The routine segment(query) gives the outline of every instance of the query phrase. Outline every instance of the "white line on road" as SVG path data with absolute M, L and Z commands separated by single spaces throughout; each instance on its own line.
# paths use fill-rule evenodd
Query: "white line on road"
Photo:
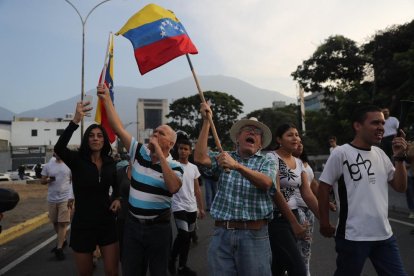
M 414 224 L 399 220 L 391 218 L 389 218 L 389 220 L 394 222 L 408 226 L 414 227 Z
M 54 235 L 45 241 L 40 244 L 21 256 L 0 270 L 0 275 L 2 275 L 4 274 L 22 262 L 41 249 L 47 245 L 51 242 L 56 239 L 57 235 L 56 234 Z

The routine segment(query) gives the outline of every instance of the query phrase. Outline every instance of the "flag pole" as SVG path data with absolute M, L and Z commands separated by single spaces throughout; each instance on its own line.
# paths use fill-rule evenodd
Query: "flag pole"
M 102 75 L 101 79 L 100 84 L 101 85 L 105 83 L 106 71 L 108 63 L 109 55 L 110 44 L 113 42 L 111 40 L 113 35 L 110 31 L 108 39 L 107 48 L 104 61 L 104 65 L 102 71 Z
M 207 114 L 208 119 L 210 124 L 213 137 L 216 145 L 219 151 L 219 152 L 223 152 L 223 148 L 222 147 L 216 130 L 211 114 Z M 197 76 L 196 77 L 195 71 L 193 67 L 192 63 L 190 59 L 189 54 L 186 54 L 187 59 L 192 73 L 198 90 L 200 98 L 202 102 L 202 103 L 206 103 L 206 101 L 204 97 L 204 95 L 200 87 Z

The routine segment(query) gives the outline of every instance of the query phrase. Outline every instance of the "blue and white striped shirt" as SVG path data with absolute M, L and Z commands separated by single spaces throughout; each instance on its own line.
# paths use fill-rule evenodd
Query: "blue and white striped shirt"
M 147 146 L 137 142 L 135 138 L 132 138 L 130 149 L 130 154 L 132 166 L 131 175 L 131 183 L 129 197 L 129 211 L 132 216 L 141 219 L 153 219 L 162 214 L 171 208 L 172 195 L 167 188 L 167 187 L 163 178 L 163 173 L 159 163 L 155 164 L 152 163 L 149 150 Z M 182 181 L 183 170 L 179 162 L 172 160 L 171 154 L 167 158 L 168 163 L 171 168 Z

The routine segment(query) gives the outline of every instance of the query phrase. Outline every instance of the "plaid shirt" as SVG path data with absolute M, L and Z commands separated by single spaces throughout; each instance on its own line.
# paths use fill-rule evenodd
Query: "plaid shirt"
M 218 190 L 211 208 L 210 214 L 216 220 L 253 220 L 266 219 L 271 220 L 273 216 L 273 209 L 272 200 L 268 190 L 266 191 L 258 188 L 252 184 L 236 170 L 232 170 L 228 173 L 223 172 L 222 168 L 218 166 L 218 164 L 215 158 L 219 153 L 215 152 L 210 152 L 210 157 L 213 171 L 219 170 L 220 174 L 218 182 Z M 236 151 L 228 152 L 232 158 L 244 166 L 262 173 L 272 178 L 273 186 L 275 186 L 275 180 L 276 174 L 274 161 L 268 157 L 258 152 L 254 155 L 246 159 L 242 159 Z

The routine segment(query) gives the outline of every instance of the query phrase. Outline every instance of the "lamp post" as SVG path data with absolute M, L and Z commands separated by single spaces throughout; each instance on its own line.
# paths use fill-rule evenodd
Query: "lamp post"
M 92 8 L 89 12 L 85 18 L 84 19 L 78 10 L 69 0 L 64 0 L 70 5 L 71 5 L 76 12 L 78 14 L 82 24 L 82 57 L 81 78 L 81 101 L 83 101 L 85 93 L 84 88 L 84 67 L 85 47 L 85 26 L 88 18 L 93 11 L 99 6 L 111 0 L 105 0 L 99 3 Z M 84 121 L 82 117 L 81 124 L 81 141 L 83 136 L 84 128 Z

